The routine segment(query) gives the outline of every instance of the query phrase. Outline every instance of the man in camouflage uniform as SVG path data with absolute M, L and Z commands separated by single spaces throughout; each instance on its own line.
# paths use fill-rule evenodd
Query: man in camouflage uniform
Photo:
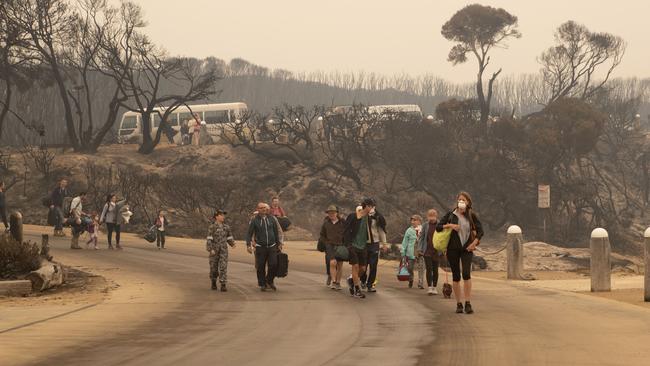
M 221 285 L 220 290 L 223 292 L 227 291 L 226 285 L 227 279 L 228 245 L 235 248 L 235 242 L 230 227 L 225 222 L 226 211 L 217 210 L 214 216 L 214 222 L 210 225 L 207 238 L 206 249 L 209 253 L 210 272 L 211 284 L 213 290 L 217 289 L 216 279 L 219 278 Z

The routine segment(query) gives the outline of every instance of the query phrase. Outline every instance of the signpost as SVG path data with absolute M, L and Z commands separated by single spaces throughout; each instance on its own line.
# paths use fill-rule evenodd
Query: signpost
M 550 185 L 538 184 L 538 208 L 543 210 L 543 229 L 544 241 L 547 242 L 546 218 L 546 214 L 545 209 L 549 209 L 551 200 L 550 199 Z

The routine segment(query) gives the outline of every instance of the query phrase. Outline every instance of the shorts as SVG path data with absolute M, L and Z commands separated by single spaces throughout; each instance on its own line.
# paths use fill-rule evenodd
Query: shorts
M 349 248 L 348 246 L 349 256 L 349 262 L 351 265 L 355 265 L 366 266 L 367 264 L 367 260 L 368 256 L 367 251 L 366 249 L 358 249 L 352 246 L 350 246 Z
M 332 244 L 326 244 L 326 257 L 330 259 L 331 260 L 336 258 L 336 246 Z

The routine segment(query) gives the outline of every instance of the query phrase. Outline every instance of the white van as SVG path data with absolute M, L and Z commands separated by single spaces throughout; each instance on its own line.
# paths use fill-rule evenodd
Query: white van
M 380 121 L 384 120 L 387 115 L 391 113 L 395 113 L 404 114 L 410 117 L 422 121 L 423 115 L 419 106 L 417 105 L 405 105 L 375 105 L 367 106 L 367 111 L 370 116 L 378 116 Z M 330 109 L 322 119 L 318 119 L 322 122 L 318 130 L 324 132 L 325 137 L 331 141 L 333 134 L 340 133 L 347 135 L 347 130 L 345 127 L 343 131 L 339 132 L 330 128 L 326 128 L 329 119 L 333 119 L 351 112 L 355 108 L 352 106 L 335 106 Z M 382 135 L 377 137 L 381 139 L 385 138 L 382 130 Z
M 219 140 L 225 124 L 240 118 L 247 110 L 247 104 L 240 102 L 234 103 L 207 104 L 199 105 L 181 106 L 174 110 L 170 115 L 168 121 L 171 127 L 178 132 L 183 121 L 189 121 L 194 119 L 192 113 L 198 113 L 202 121 L 206 121 L 208 132 L 214 140 Z M 140 113 L 130 111 L 123 114 L 118 133 L 118 143 L 142 143 L 141 118 Z M 152 120 L 151 129 L 152 136 L 156 134 L 160 123 L 160 117 L 164 112 L 166 108 L 155 108 L 151 116 Z M 180 139 L 180 134 L 177 134 L 176 139 Z M 160 112 L 160 114 L 154 112 Z

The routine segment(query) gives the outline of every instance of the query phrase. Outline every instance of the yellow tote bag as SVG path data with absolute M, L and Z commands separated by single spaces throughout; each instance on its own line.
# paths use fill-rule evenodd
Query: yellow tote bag
M 436 231 L 433 236 L 433 245 L 435 250 L 440 253 L 446 253 L 452 231 L 450 227 L 440 232 Z

